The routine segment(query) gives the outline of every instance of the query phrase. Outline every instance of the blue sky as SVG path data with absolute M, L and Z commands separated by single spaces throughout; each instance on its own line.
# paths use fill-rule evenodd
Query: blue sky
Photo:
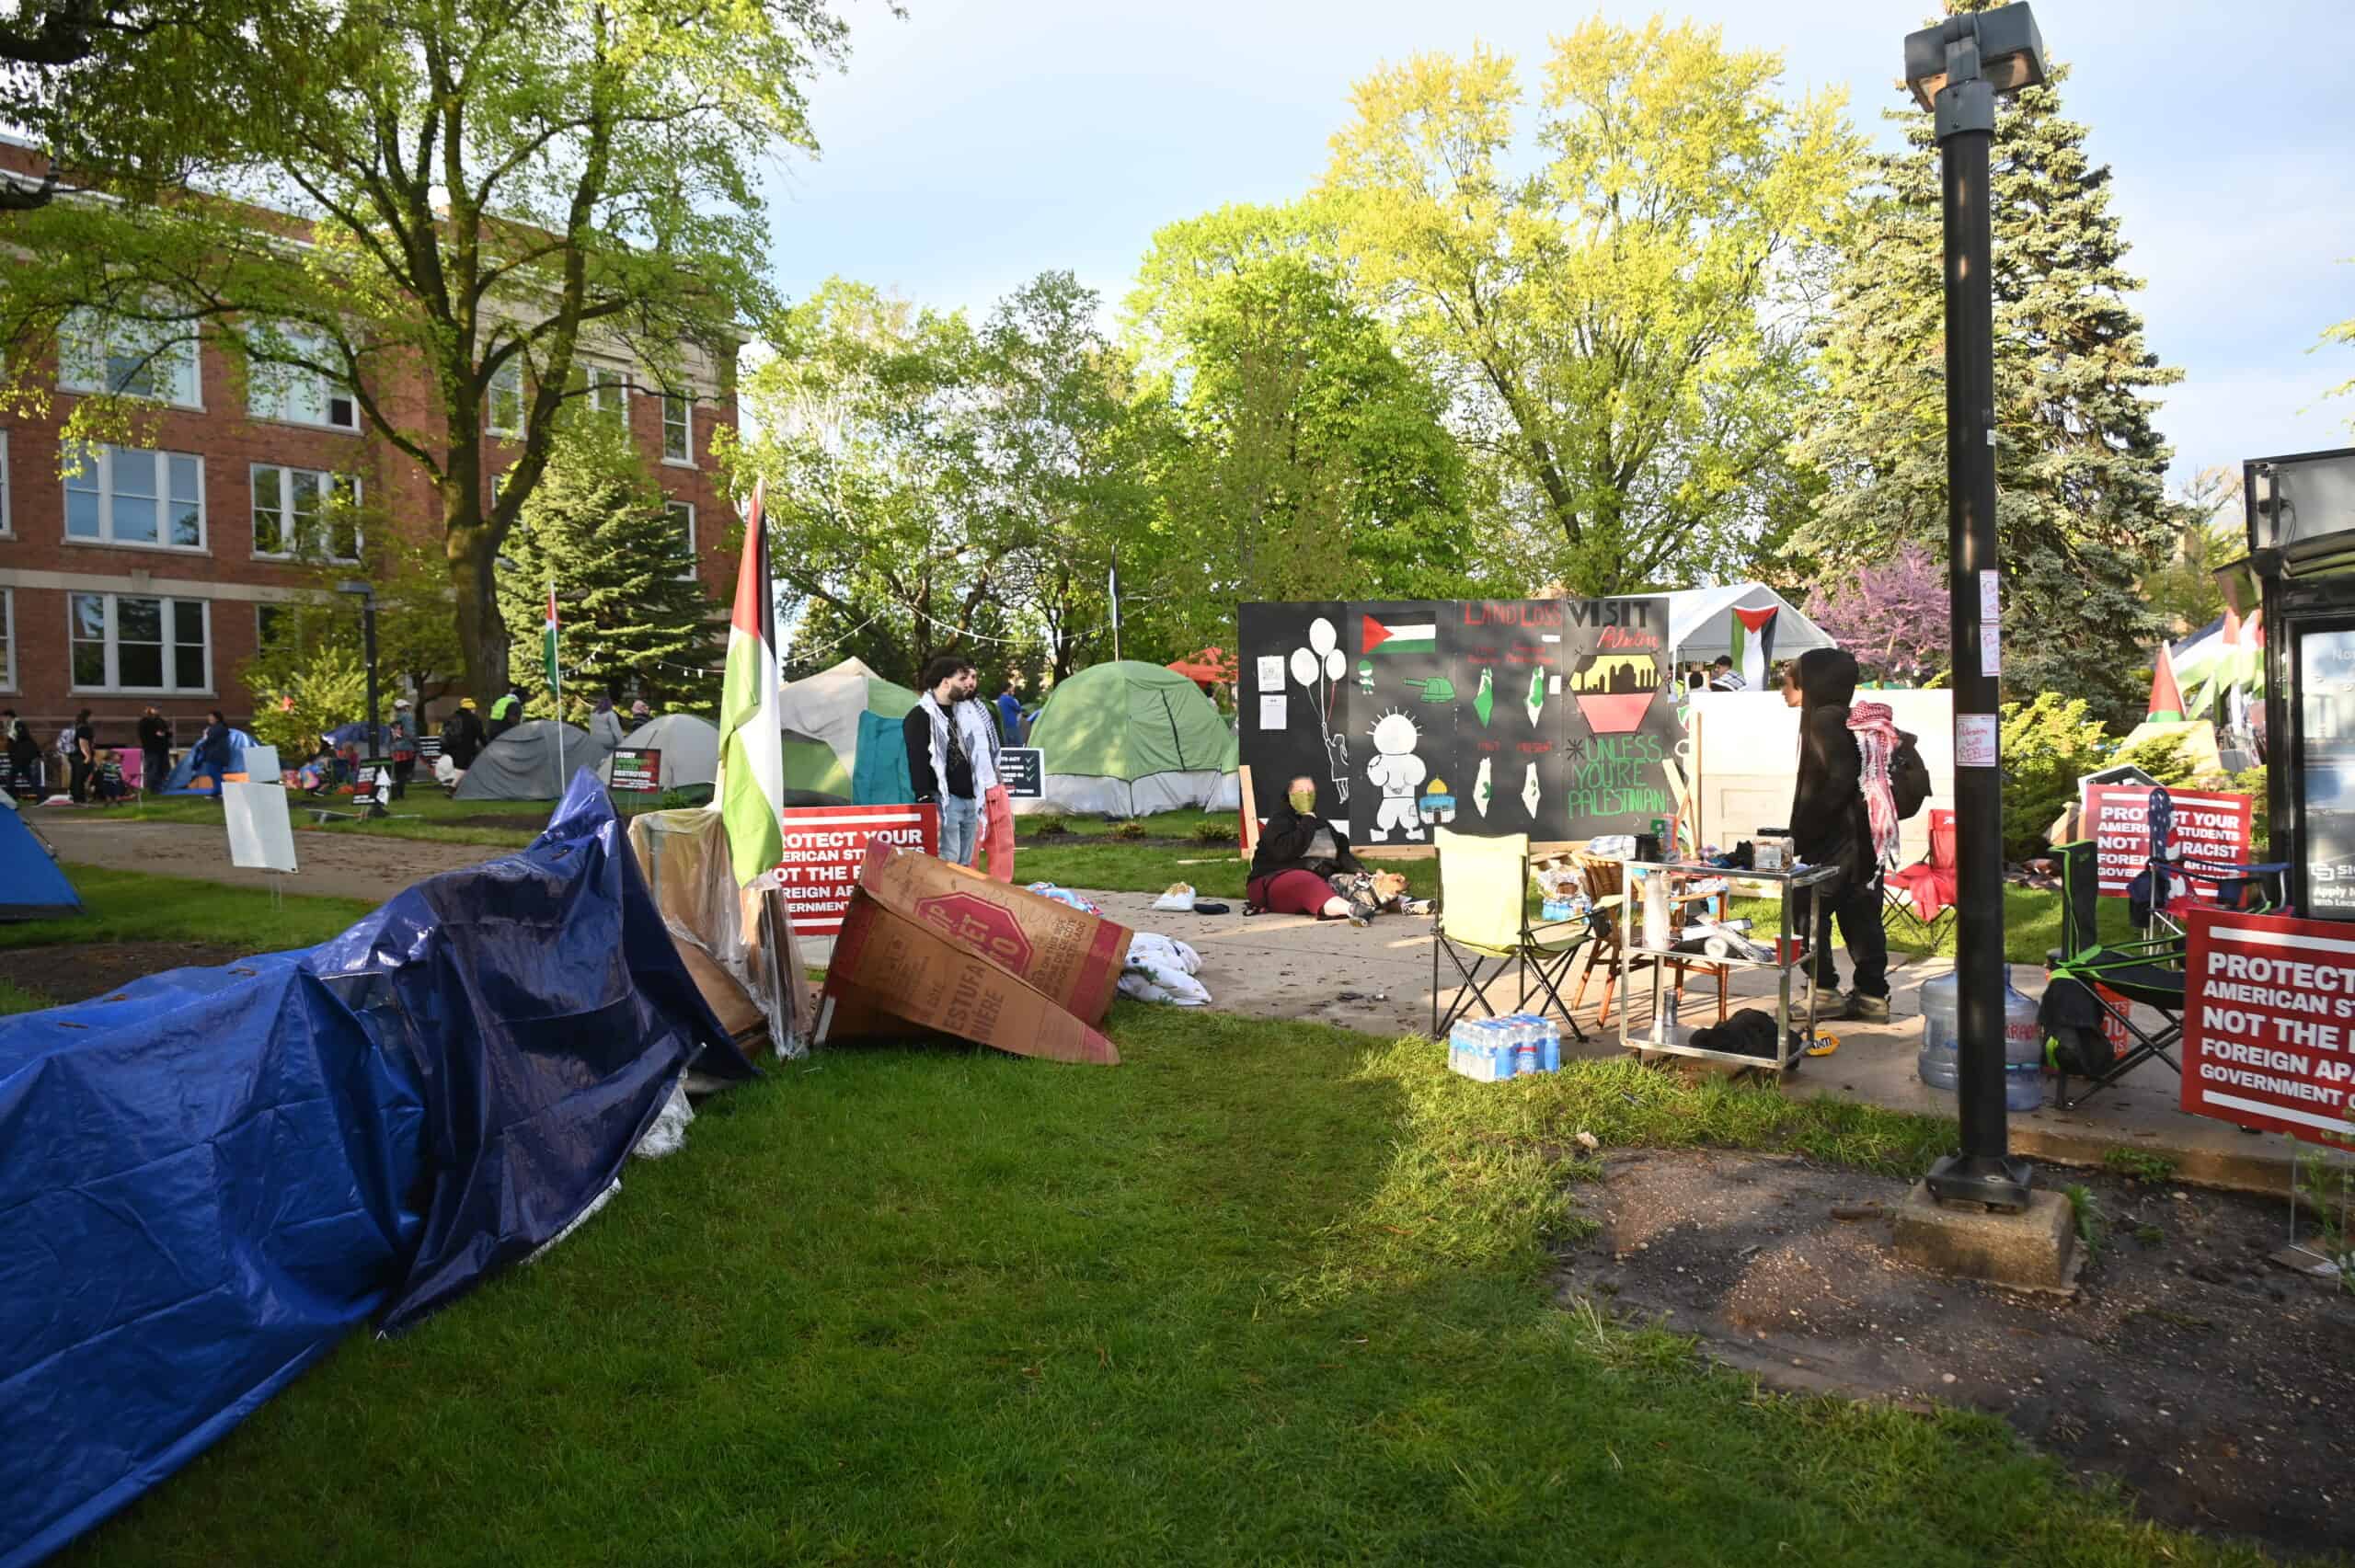
M 790 166 L 773 182 L 779 280 L 797 297 L 836 272 L 891 288 L 925 303 L 976 310 L 1043 269 L 1067 268 L 1118 303 L 1155 227 L 1232 200 L 1287 200 L 1319 176 L 1351 81 L 1383 62 L 1421 51 L 1465 52 L 1476 40 L 1519 57 L 1533 88 L 1549 32 L 1574 25 L 1580 8 L 1513 0 L 1193 0 L 1154 6 L 1098 0 L 907 0 L 904 21 L 868 0 L 850 0 L 855 51 L 847 74 L 817 83 L 811 109 L 823 155 Z M 2048 50 L 2071 66 L 2066 111 L 2090 125 L 2092 155 L 2108 163 L 2152 348 L 2187 378 L 2167 393 L 2159 425 L 2177 451 L 2176 474 L 2254 456 L 2354 443 L 2355 398 L 2323 402 L 2323 390 L 2355 374 L 2355 349 L 2307 352 L 2324 326 L 2354 315 L 2355 125 L 2344 65 L 2345 6 L 2303 0 L 2037 0 Z M 1781 50 L 1789 87 L 1844 86 L 1857 123 L 1884 143 L 1904 32 L 1923 24 L 1926 5 L 1843 0 L 1717 0 L 1688 14 L 1723 27 L 1731 44 Z M 1604 6 L 1603 15 L 1639 23 L 1649 8 Z

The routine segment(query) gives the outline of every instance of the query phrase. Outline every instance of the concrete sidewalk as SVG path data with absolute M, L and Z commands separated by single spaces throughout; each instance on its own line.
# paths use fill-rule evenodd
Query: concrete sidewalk
M 1332 1024 L 1385 1036 L 1429 1033 L 1432 1018 L 1433 944 L 1427 918 L 1385 915 L 1367 929 L 1286 915 L 1198 915 L 1153 911 L 1151 895 L 1090 894 L 1108 914 L 1134 929 L 1159 932 L 1191 944 L 1203 956 L 1201 979 L 1221 1012 Z M 2179 1078 L 2163 1063 L 2152 1060 L 2073 1112 L 2046 1107 L 2009 1116 L 2013 1148 L 2034 1160 L 2097 1167 L 2110 1150 L 2128 1149 L 2165 1157 L 2185 1181 L 2286 1198 L 2292 1176 L 2290 1141 L 2179 1111 Z M 1783 1084 L 1786 1093 L 1831 1094 L 1901 1111 L 1952 1116 L 1955 1096 L 1922 1084 L 1915 1070 L 1922 1033 L 1918 991 L 1925 981 L 1951 972 L 1952 960 L 1891 954 L 1891 1024 L 1875 1026 L 1836 1022 L 1822 1026 L 1842 1043 L 1832 1056 L 1810 1059 Z M 1598 1023 L 1603 971 L 1599 967 L 1573 1016 L 1589 1038 L 1568 1053 L 1592 1060 L 1621 1054 L 1617 1000 L 1607 1029 Z M 1774 976 L 1745 969 L 1729 977 L 1729 1006 L 1774 1005 Z M 1696 975 L 1686 987 L 1682 1020 L 1690 1024 L 1715 1021 L 1715 985 Z M 2045 977 L 2039 967 L 2014 965 L 2011 983 L 2025 994 L 2040 997 Z M 1649 976 L 1638 975 L 1636 987 L 1638 1029 L 1649 1021 Z M 1517 995 L 1511 976 L 1488 993 L 1500 1001 Z M 1442 992 L 1453 998 L 1453 968 L 1442 958 Z M 1721 1070 L 1717 1063 L 1687 1060 L 1690 1071 Z

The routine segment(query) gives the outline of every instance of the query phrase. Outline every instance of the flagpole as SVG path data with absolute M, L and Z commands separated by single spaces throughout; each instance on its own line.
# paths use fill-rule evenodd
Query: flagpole
M 564 744 L 559 662 L 557 655 L 556 623 L 556 580 L 551 573 L 548 589 L 548 670 L 557 731 L 558 771 L 556 792 L 560 800 L 566 793 L 568 782 L 564 763 Z

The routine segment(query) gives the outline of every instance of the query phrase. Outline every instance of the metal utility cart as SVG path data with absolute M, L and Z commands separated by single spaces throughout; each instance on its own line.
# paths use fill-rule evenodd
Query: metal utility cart
M 1663 1052 L 1740 1066 L 1784 1070 L 1814 1042 L 1819 989 L 1808 962 L 1807 937 L 1814 929 L 1818 889 L 1839 874 L 1836 866 L 1818 866 L 1772 871 L 1737 870 L 1694 863 L 1626 861 L 1626 899 L 1619 912 L 1624 927 L 1619 945 L 1620 1043 L 1626 1048 Z M 1780 937 L 1772 944 L 1775 958 L 1717 957 L 1699 953 L 1644 946 L 1639 888 L 1648 897 L 1653 876 L 1664 878 L 1671 910 L 1685 884 L 1713 878 L 1777 885 L 1781 890 Z M 1780 973 L 1775 1019 L 1778 1057 L 1763 1058 L 1697 1047 L 1690 1043 L 1697 1029 L 1669 1019 L 1663 995 L 1668 970 L 1662 959 L 1741 970 L 1771 970 Z M 1633 1027 L 1632 981 L 1635 960 L 1651 959 L 1651 1008 L 1647 1033 Z M 1794 970 L 1804 976 L 1803 1029 L 1796 1044 L 1792 1040 Z

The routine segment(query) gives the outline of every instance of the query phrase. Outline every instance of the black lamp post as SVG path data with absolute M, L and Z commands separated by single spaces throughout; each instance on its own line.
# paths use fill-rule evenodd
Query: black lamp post
M 379 693 L 375 614 L 376 607 L 373 585 L 363 580 L 352 579 L 339 583 L 336 592 L 360 599 L 365 673 L 366 720 L 368 738 L 367 758 L 381 758 L 385 751 L 379 718 Z M 380 800 L 381 791 L 372 791 L 364 815 L 378 818 L 387 815 Z
M 2042 43 L 2028 3 L 1951 18 L 1905 40 L 1906 80 L 1919 104 L 1934 112 L 1942 161 L 1951 646 L 1956 770 L 1959 1151 L 1938 1162 L 1926 1180 L 1936 1199 L 2015 1210 L 2028 1206 L 2031 1173 L 2026 1162 L 2010 1155 L 2005 1100 L 2005 949 L 1998 703 L 2000 565 L 1996 531 L 1995 428 L 1991 274 L 1990 160 L 1996 94 L 2039 84 L 2046 78 Z

